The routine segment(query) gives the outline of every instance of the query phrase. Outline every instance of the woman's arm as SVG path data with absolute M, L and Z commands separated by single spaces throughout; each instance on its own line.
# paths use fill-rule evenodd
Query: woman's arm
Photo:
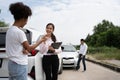
M 55 53 L 58 54 L 62 52 L 61 46 L 59 49 L 55 49 Z
M 25 50 L 28 50 L 26 51 L 30 52 L 35 49 L 38 45 L 47 40 L 46 39 L 44 36 L 43 38 L 42 38 L 35 43 L 36 44 L 29 45 L 28 41 L 24 41 L 22 44 Z

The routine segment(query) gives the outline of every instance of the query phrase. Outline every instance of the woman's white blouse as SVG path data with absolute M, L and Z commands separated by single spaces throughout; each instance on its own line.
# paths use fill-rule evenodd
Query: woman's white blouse
M 44 55 L 56 55 L 62 51 L 61 48 L 61 46 L 59 49 L 55 49 L 55 52 L 52 54 L 47 53 L 48 51 L 49 46 L 53 43 L 52 39 L 50 38 L 49 38 L 44 42 L 43 42 L 39 45 L 40 53 L 42 53 Z

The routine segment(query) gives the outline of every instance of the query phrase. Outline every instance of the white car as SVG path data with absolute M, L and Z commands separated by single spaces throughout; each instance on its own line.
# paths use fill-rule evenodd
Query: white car
M 38 51 L 40 50 L 35 50 L 37 49 L 33 50 L 29 56 L 28 57 L 28 80 L 45 80 L 45 76 L 42 68 L 42 56 L 40 52 Z M 7 66 L 8 64 L 8 60 L 5 48 L 5 40 L 6 32 L 8 29 L 8 27 L 0 27 L 0 80 L 8 80 L 9 75 L 8 74 L 8 70 Z M 22 29 L 25 33 L 30 44 L 32 44 L 33 40 L 32 42 L 32 34 L 33 34 L 30 30 L 26 29 Z M 59 67 L 59 72 L 57 73 L 62 73 L 62 60 L 60 56 L 59 59 L 60 66 Z
M 78 55 L 79 55 L 76 49 L 73 45 L 62 45 L 62 51 L 61 55 L 63 59 L 63 67 L 74 67 L 74 69 L 77 65 Z

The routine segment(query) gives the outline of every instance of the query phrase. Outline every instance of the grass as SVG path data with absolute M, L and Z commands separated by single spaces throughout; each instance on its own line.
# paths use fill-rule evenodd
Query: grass
M 95 54 L 90 54 L 90 55 L 99 60 L 106 60 L 113 59 L 120 60 L 120 54 L 116 53 L 112 54 L 104 53 L 97 53 Z
M 120 60 L 120 49 L 119 49 L 112 47 L 107 47 L 103 46 L 105 47 L 95 47 L 97 48 L 93 47 L 89 47 L 88 52 L 88 54 L 99 60 L 108 60 L 113 59 Z

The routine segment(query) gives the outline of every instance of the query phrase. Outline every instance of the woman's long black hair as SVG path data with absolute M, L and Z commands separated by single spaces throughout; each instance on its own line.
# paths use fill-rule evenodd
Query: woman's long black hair
M 52 41 L 55 42 L 56 42 L 56 37 L 52 32 L 51 37 Z M 49 25 L 52 25 L 54 31 L 55 27 L 53 23 L 49 23 L 46 25 L 46 29 Z

